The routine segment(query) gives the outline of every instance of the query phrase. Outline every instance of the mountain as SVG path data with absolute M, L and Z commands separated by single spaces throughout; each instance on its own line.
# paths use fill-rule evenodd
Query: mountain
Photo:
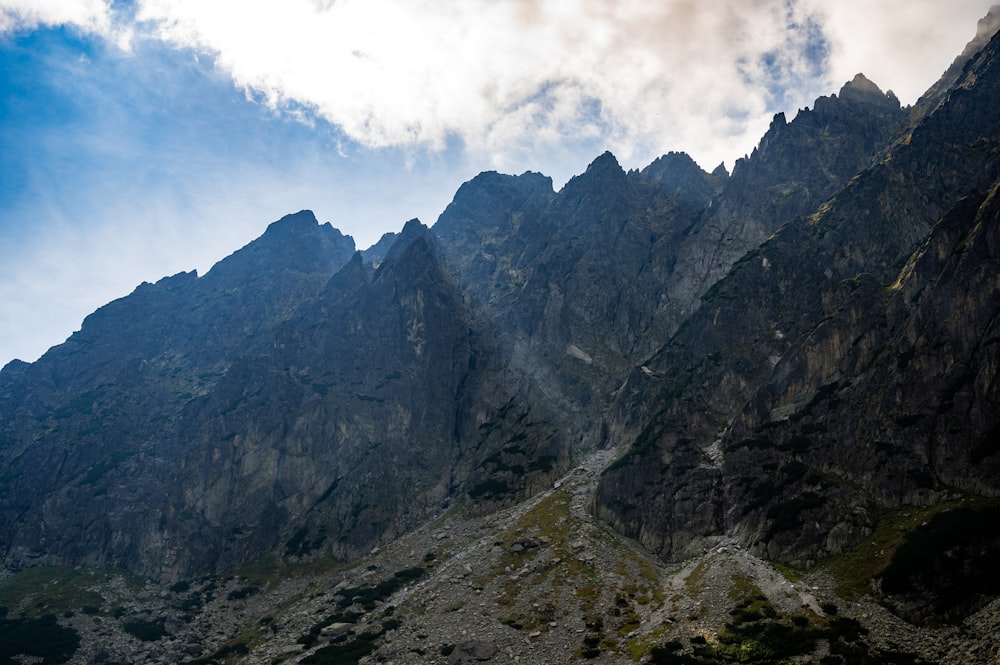
M 220 263 L 202 278 L 190 272 L 145 285 L 87 318 L 77 334 L 13 377 L 2 393 L 3 471 L 0 499 L 5 564 L 13 569 L 36 564 L 112 564 L 153 578 L 176 579 L 241 564 L 283 544 L 285 555 L 298 560 L 317 550 L 353 559 L 384 539 L 407 531 L 465 491 L 496 487 L 517 491 L 532 482 L 532 473 L 506 479 L 482 471 L 484 460 L 501 451 L 496 427 L 510 437 L 544 431 L 546 442 L 523 447 L 551 462 L 537 464 L 539 477 L 567 454 L 559 434 L 546 419 L 490 361 L 489 338 L 474 331 L 454 281 L 442 271 L 434 240 L 418 221 L 407 225 L 377 269 L 363 263 L 350 240 L 304 211 L 275 222 L 262 237 Z M 506 413 L 535 418 L 528 424 L 506 423 Z
M 702 305 L 677 334 L 640 369 L 632 372 L 615 405 L 613 430 L 637 441 L 601 484 L 596 504 L 598 513 L 663 555 L 684 554 L 704 536 L 736 531 L 753 547 L 794 565 L 810 566 L 820 557 L 836 554 L 869 534 L 880 511 L 903 504 L 939 501 L 953 489 L 994 496 L 998 488 L 996 467 L 970 457 L 983 433 L 995 426 L 993 409 L 977 410 L 967 428 L 943 433 L 932 415 L 925 424 L 919 415 L 944 393 L 962 388 L 955 376 L 924 377 L 922 388 L 887 404 L 881 391 L 856 387 L 877 371 L 901 376 L 907 365 L 897 359 L 930 352 L 902 341 L 896 341 L 901 356 L 887 355 L 882 338 L 904 327 L 916 303 L 894 304 L 915 277 L 908 269 L 922 242 L 932 242 L 941 224 L 971 226 L 983 213 L 984 196 L 994 188 L 998 172 L 994 148 L 999 120 L 992 111 L 999 91 L 995 39 L 972 61 L 946 101 L 813 214 L 782 226 L 770 239 L 745 255 L 702 298 Z M 842 390 L 864 395 L 865 409 L 838 412 L 841 422 L 814 422 L 817 403 L 839 402 Z M 937 470 L 938 446 L 951 449 L 947 472 Z M 957 339 L 935 339 L 935 353 L 944 353 Z M 812 536 L 800 530 L 806 516 L 818 518 Z M 954 477 L 970 475 L 981 482 L 952 485 Z M 911 467 L 918 478 L 897 478 L 895 473 Z M 854 433 L 860 414 L 867 413 L 868 426 Z M 794 464 L 796 478 L 783 476 L 779 469 Z M 966 347 L 957 363 L 974 363 Z M 865 356 L 849 369 L 842 363 L 858 355 Z M 755 417 L 746 416 L 747 403 L 757 403 Z M 673 502 L 691 492 L 701 500 Z
M 491 660 L 686 663 L 986 663 L 1000 655 L 1000 587 L 991 564 L 1000 553 L 1000 323 L 1000 39 L 993 10 L 965 52 L 912 109 L 860 74 L 789 121 L 779 113 L 751 155 L 708 173 L 683 153 L 668 153 L 641 170 L 627 171 L 607 152 L 558 191 L 545 175 L 482 173 L 463 185 L 431 229 L 414 219 L 366 251 L 306 210 L 283 218 L 205 274 L 183 273 L 141 286 L 86 318 L 79 331 L 34 363 L 11 362 L 0 373 L 0 625 L 0 661 L 25 655 L 49 662 L 470 662 Z

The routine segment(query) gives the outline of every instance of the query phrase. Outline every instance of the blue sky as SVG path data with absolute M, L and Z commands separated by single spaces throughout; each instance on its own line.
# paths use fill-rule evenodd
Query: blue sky
M 90 311 L 146 282 L 190 268 L 201 272 L 262 233 L 268 222 L 307 207 L 366 247 L 415 216 L 432 225 L 460 184 L 483 170 L 542 171 L 561 185 L 607 148 L 628 168 L 640 168 L 668 150 L 686 150 L 707 170 L 750 152 L 775 112 L 793 113 L 861 72 L 911 104 L 961 50 L 991 3 L 974 0 L 842 0 L 728 0 L 715 3 L 657 0 L 608 3 L 603 0 L 265 0 L 234 3 L 215 0 L 0 0 L 0 366 L 15 357 L 31 361 L 70 335 Z

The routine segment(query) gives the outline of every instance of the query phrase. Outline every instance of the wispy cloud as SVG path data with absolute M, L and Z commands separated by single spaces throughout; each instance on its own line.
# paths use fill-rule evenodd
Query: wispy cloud
M 690 2 L 606 2 L 599 0 L 568 0 L 563 2 L 472 0 L 448 3 L 425 0 L 343 0 L 322 6 L 308 0 L 242 3 L 237 11 L 218 1 L 144 0 L 137 15 L 161 40 L 212 54 L 237 83 L 275 108 L 303 106 L 342 129 L 348 137 L 367 147 L 418 145 L 441 148 L 451 134 L 460 138 L 468 150 L 488 154 L 499 167 L 530 148 L 599 136 L 624 158 L 654 156 L 667 149 L 685 149 L 712 161 L 731 156 L 732 144 L 757 134 L 774 97 L 796 91 L 796 102 L 808 102 L 825 81 L 815 81 L 818 68 L 814 11 L 782 1 L 700 3 Z
M 461 0 L 340 0 L 328 3 L 300 0 L 232 4 L 202 0 L 142 0 L 138 14 L 162 40 L 214 54 L 238 84 L 276 108 L 301 105 L 341 128 L 350 138 L 368 147 L 424 145 L 439 149 L 450 135 L 459 136 L 468 150 L 486 154 L 500 167 L 538 147 L 598 136 L 623 158 L 647 159 L 669 149 L 686 150 L 705 163 L 734 158 L 733 149 L 753 146 L 770 113 L 804 106 L 861 71 L 910 102 L 940 73 L 968 37 L 974 20 L 986 10 L 982 0 L 914 0 L 823 2 L 816 0 L 725 0 L 708 4 L 691 0 L 611 2 L 600 0 Z
M 61 25 L 68 24 L 75 25 L 87 30 L 110 34 L 111 19 L 109 3 L 104 0 L 5 0 L 0 6 L 0 32 L 6 32 L 13 29 L 31 29 L 41 25 Z
M 976 21 L 985 15 L 995 0 L 885 0 L 873 2 L 869 0 L 807 0 L 826 34 L 831 50 L 828 62 L 829 78 L 836 82 L 846 81 L 859 71 L 884 88 L 892 89 L 904 104 L 914 102 L 938 78 L 975 34 Z
M 3 0 L 0 4 L 0 32 L 16 25 L 71 23 L 102 34 L 156 39 L 209 56 L 248 94 L 275 109 L 305 118 L 319 117 L 333 124 L 348 138 L 370 148 L 407 146 L 440 151 L 455 136 L 472 155 L 484 155 L 497 168 L 521 165 L 527 155 L 571 141 L 598 141 L 627 161 L 649 159 L 668 150 L 685 150 L 709 167 L 722 160 L 732 160 L 753 145 L 772 113 L 804 107 L 862 71 L 906 102 L 914 101 L 959 51 L 988 4 L 982 0 L 849 0 L 833 3 L 817 0 L 723 0 L 709 4 L 692 0 L 607 2 L 603 0 L 330 0 L 261 0 L 233 3 L 220 0 L 140 0 L 117 17 L 106 0 Z

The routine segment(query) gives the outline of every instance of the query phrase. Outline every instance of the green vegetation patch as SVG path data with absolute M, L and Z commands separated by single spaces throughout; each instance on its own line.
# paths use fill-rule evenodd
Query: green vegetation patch
M 183 662 L 182 665 L 211 665 L 224 662 L 228 659 L 247 654 L 250 650 L 249 643 L 252 638 L 257 636 L 252 633 L 243 635 L 228 642 L 208 656 Z
M 106 582 L 119 572 L 110 570 L 76 569 L 39 566 L 21 572 L 0 582 L 0 606 L 16 607 L 27 601 L 22 612 L 31 616 L 39 616 L 45 613 L 60 613 L 81 608 L 85 606 L 100 607 L 104 604 L 104 597 L 92 588 Z M 135 582 L 131 578 L 127 578 L 131 582 Z
M 305 665 L 356 665 L 363 658 L 371 653 L 375 648 L 374 640 L 363 634 L 357 638 L 342 644 L 332 644 L 322 648 L 301 661 Z
M 962 507 L 997 506 L 997 501 L 967 500 L 944 503 L 928 507 L 907 507 L 885 512 L 879 516 L 874 532 L 853 548 L 822 563 L 819 567 L 832 573 L 837 580 L 837 593 L 841 596 L 851 601 L 871 591 L 871 581 L 881 575 L 889 566 L 896 552 L 905 541 L 907 536 L 936 515 Z
M 337 604 L 342 608 L 347 608 L 354 604 L 359 604 L 367 611 L 374 609 L 376 603 L 387 598 L 411 581 L 417 580 L 424 575 L 425 569 L 418 566 L 396 572 L 392 577 L 382 581 L 373 586 L 353 587 L 343 589 L 337 593 L 344 598 Z
M 762 602 L 756 593 L 737 604 L 731 613 L 737 620 L 728 623 L 715 642 L 710 642 L 701 635 L 691 639 L 689 648 L 675 639 L 649 649 L 649 663 L 656 665 L 727 665 L 731 664 L 766 665 L 792 665 L 815 653 L 823 640 L 828 644 L 830 653 L 820 661 L 825 665 L 916 665 L 924 662 L 912 654 L 871 649 L 862 639 L 866 631 L 857 621 L 840 617 L 824 617 L 803 613 L 788 616 L 775 613 L 766 599 Z M 757 605 L 770 608 L 770 612 L 747 611 Z
M 345 634 L 339 641 L 322 648 L 301 661 L 304 665 L 356 665 L 360 660 L 374 651 L 376 641 L 382 637 L 386 632 L 399 628 L 403 623 L 397 619 L 388 619 L 383 621 L 380 632 L 366 631 L 351 639 Z
M 339 612 L 328 616 L 322 621 L 314 625 L 309 632 L 299 637 L 296 642 L 307 648 L 312 646 L 318 641 L 323 629 L 336 623 L 355 624 L 363 615 L 359 612 Z
M 126 622 L 123 627 L 125 631 L 142 641 L 147 642 L 154 642 L 164 637 L 167 633 L 163 619 L 151 620 L 153 621 L 135 620 Z
M 883 593 L 918 598 L 926 604 L 923 618 L 945 621 L 960 620 L 1000 594 L 1000 577 L 996 572 L 996 562 L 1000 556 L 1000 506 L 961 507 L 937 514 L 906 535 L 881 576 Z

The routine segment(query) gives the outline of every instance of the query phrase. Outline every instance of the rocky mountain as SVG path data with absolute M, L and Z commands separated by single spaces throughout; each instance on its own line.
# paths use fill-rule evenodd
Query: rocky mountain
M 462 186 L 432 229 L 414 219 L 366 251 L 306 210 L 284 218 L 205 274 L 183 273 L 141 287 L 93 313 L 71 337 L 34 363 L 11 362 L 0 375 L 0 615 L 0 663 L 24 655 L 48 662 L 469 662 L 493 660 L 685 663 L 986 663 L 1000 654 L 1000 586 L 990 564 L 1000 552 L 1000 344 L 1000 39 L 993 11 L 955 65 L 910 109 L 860 74 L 790 120 L 779 113 L 751 155 L 708 173 L 680 152 L 628 173 L 606 152 L 558 192 L 544 175 L 482 173 Z
M 915 502 L 935 502 L 956 489 L 973 496 L 995 496 L 1000 478 L 991 462 L 971 456 L 984 433 L 995 427 L 995 408 L 966 413 L 963 428 L 942 432 L 929 404 L 944 404 L 971 389 L 950 372 L 979 375 L 969 343 L 941 336 L 919 350 L 917 331 L 904 332 L 918 302 L 905 298 L 921 243 L 935 243 L 944 226 L 962 226 L 964 235 L 980 220 L 998 175 L 996 153 L 998 76 L 995 39 L 970 62 L 949 98 L 813 214 L 785 225 L 764 243 L 741 258 L 702 298 L 702 305 L 664 347 L 630 377 L 613 408 L 616 435 L 636 438 L 630 452 L 605 476 L 595 505 L 599 514 L 663 555 L 685 555 L 706 535 L 737 531 L 747 544 L 793 564 L 806 566 L 858 542 L 872 529 L 881 510 Z M 922 388 L 887 398 L 870 380 L 877 371 Z M 967 287 L 980 277 L 955 282 L 956 292 L 938 294 L 942 317 L 956 316 Z M 919 384 L 906 377 L 910 354 L 940 358 Z M 956 485 L 935 469 L 939 446 L 950 450 L 947 465 L 955 474 L 980 480 Z M 835 422 L 818 416 L 817 405 L 842 404 L 841 392 L 853 394 L 853 409 L 832 411 L 842 419 Z M 875 467 L 876 449 L 894 451 Z M 947 355 L 953 344 L 962 347 L 961 357 Z M 801 528 L 807 519 L 814 525 L 812 535 Z M 780 472 L 790 464 L 795 473 Z
M 275 222 L 264 235 L 202 276 L 189 273 L 161 280 L 99 310 L 65 343 L 13 377 L 3 393 L 3 480 L 0 498 L 5 564 L 13 569 L 39 564 L 111 564 L 151 577 L 174 579 L 241 564 L 279 546 L 293 560 L 319 551 L 350 559 L 413 527 L 465 492 L 489 497 L 500 489 L 515 493 L 566 460 L 567 450 L 557 427 L 520 392 L 524 383 L 507 378 L 490 351 L 490 337 L 475 332 L 453 279 L 442 271 L 434 240 L 419 222 L 408 223 L 377 270 L 364 263 L 350 240 L 304 211 Z M 538 437 L 505 456 L 531 458 L 534 472 L 482 471 L 488 458 L 502 454 L 500 437 L 527 439 L 528 433 Z

